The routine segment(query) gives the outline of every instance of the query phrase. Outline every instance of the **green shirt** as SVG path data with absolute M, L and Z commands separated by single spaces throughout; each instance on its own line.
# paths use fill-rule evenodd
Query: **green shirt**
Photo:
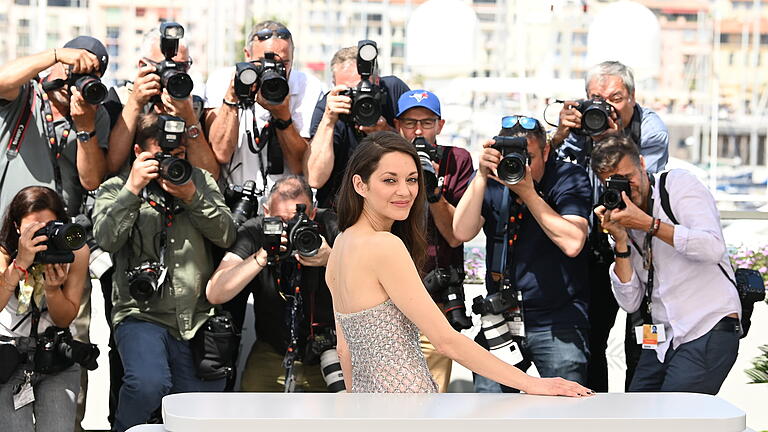
M 130 294 L 126 272 L 146 261 L 160 262 L 157 241 L 163 228 L 163 216 L 146 201 L 125 188 L 128 172 L 123 173 L 104 182 L 98 191 L 93 214 L 94 236 L 101 248 L 114 254 L 115 269 L 112 296 L 113 306 L 112 319 L 115 326 L 124 319 L 130 317 L 163 325 L 178 339 L 189 340 L 212 313 L 212 306 L 205 297 L 205 287 L 214 270 L 209 241 L 225 249 L 235 240 L 236 231 L 231 214 L 214 180 L 208 172 L 195 168 L 191 179 L 198 189 L 189 205 L 178 200 L 182 210 L 173 217 L 172 225 L 168 229 L 164 264 L 167 269 L 165 282 L 147 302 L 137 302 Z M 148 199 L 163 202 L 159 194 L 149 193 Z

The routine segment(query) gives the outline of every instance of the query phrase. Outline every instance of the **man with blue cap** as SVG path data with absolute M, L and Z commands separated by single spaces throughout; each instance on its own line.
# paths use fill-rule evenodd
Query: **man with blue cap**
M 441 117 L 441 107 L 439 99 L 435 94 L 425 90 L 411 90 L 401 95 L 398 100 L 397 114 L 394 121 L 395 127 L 402 136 L 414 144 L 421 158 L 429 204 L 427 232 L 428 248 L 428 259 L 422 272 L 425 284 L 436 303 L 445 313 L 451 325 L 458 330 L 471 327 L 471 321 L 467 316 L 464 304 L 463 281 L 464 277 L 463 266 L 464 261 L 463 243 L 454 236 L 452 226 L 455 207 L 468 187 L 473 171 L 471 156 L 465 148 L 437 145 L 437 138 L 446 122 Z M 451 372 L 452 360 L 436 351 L 433 345 L 422 334 L 421 346 L 430 370 L 442 393 L 447 391 Z

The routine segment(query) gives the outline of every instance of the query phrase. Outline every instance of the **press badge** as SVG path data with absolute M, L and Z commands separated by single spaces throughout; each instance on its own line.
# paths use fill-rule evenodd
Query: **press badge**
M 510 332 L 513 336 L 522 337 L 526 336 L 525 332 L 525 328 L 524 321 L 520 307 L 515 307 L 510 310 L 510 313 L 507 319 L 507 324 Z
M 638 344 L 642 344 L 642 349 L 653 349 L 657 348 L 658 344 L 666 340 L 664 325 L 662 324 L 643 324 L 645 325 L 635 327 L 635 333 Z
M 13 399 L 14 405 L 14 409 L 17 410 L 35 401 L 34 392 L 33 387 L 31 383 L 31 373 L 26 371 L 25 375 L 25 379 L 23 383 L 16 386 L 14 390 Z

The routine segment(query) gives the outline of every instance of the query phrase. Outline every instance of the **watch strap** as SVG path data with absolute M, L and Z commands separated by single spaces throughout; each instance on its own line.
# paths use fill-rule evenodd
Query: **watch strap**
M 292 118 L 289 117 L 287 120 L 282 120 L 275 118 L 272 119 L 271 122 L 276 128 L 280 130 L 284 130 L 288 128 L 293 122 Z

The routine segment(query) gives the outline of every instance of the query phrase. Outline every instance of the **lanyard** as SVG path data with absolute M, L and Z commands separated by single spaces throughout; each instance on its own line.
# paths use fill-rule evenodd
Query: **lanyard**
M 653 251 L 652 244 L 653 236 L 649 233 L 645 233 L 642 250 L 632 236 L 629 237 L 634 247 L 643 259 L 643 268 L 648 271 L 647 280 L 645 284 L 645 293 L 643 301 L 645 305 L 644 309 L 641 305 L 641 314 L 643 318 L 644 324 L 653 324 L 652 311 L 652 295 L 655 276 L 655 270 L 653 262 Z M 654 176 L 649 175 L 649 179 L 651 186 L 647 202 L 647 208 L 646 213 L 652 216 L 654 203 L 653 196 L 653 189 L 655 182 Z
M 72 130 L 71 124 L 67 120 L 67 127 L 62 133 L 61 145 L 55 131 L 54 118 L 50 101 L 47 93 L 42 92 L 42 107 L 44 116 L 45 130 L 45 134 L 49 145 L 54 173 L 54 179 L 56 191 L 63 198 L 63 190 L 61 170 L 58 161 L 61 156 L 62 148 L 67 144 L 69 136 Z

